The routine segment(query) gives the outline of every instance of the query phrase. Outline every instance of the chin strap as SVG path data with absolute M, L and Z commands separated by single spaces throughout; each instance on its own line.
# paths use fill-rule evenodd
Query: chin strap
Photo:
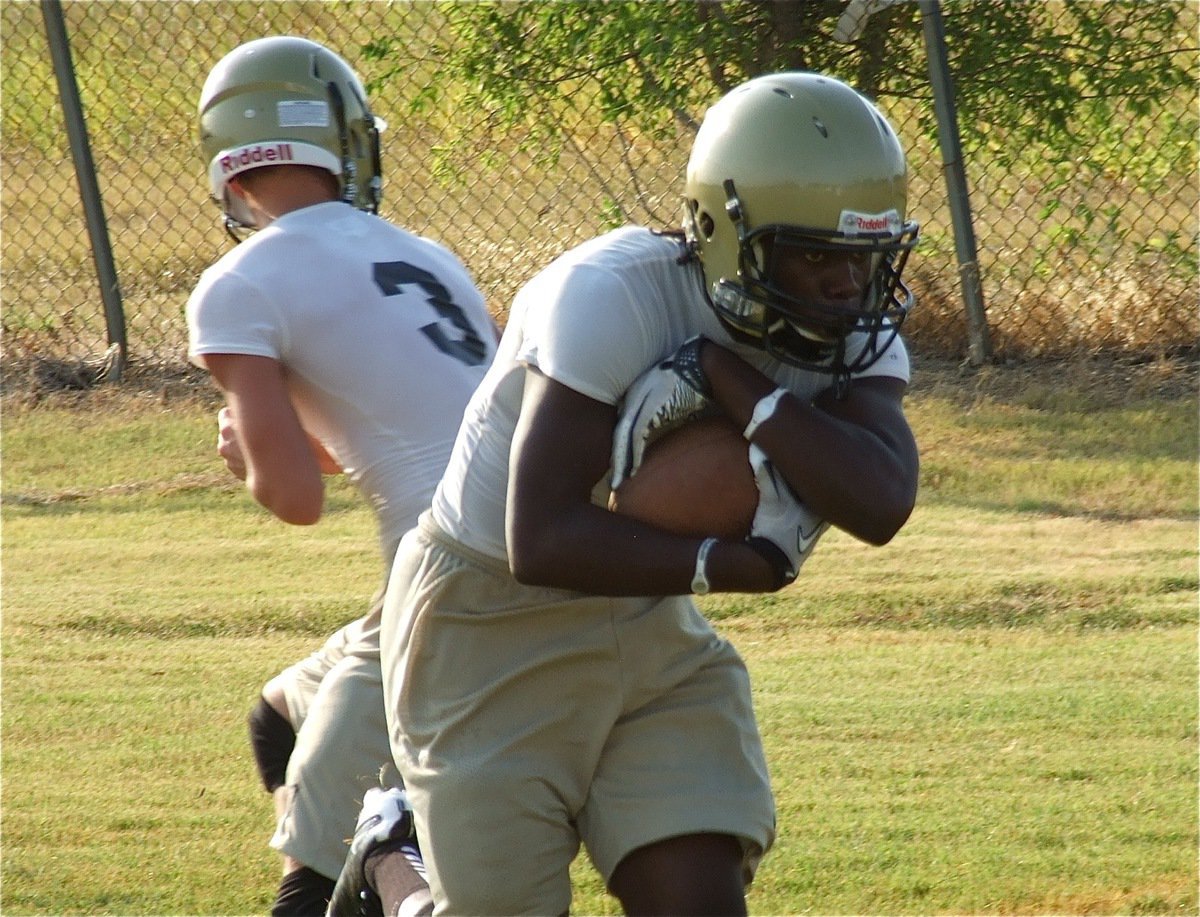
M 835 398 L 840 401 L 847 397 L 850 383 L 850 371 L 845 362 L 846 340 L 843 338 L 838 341 L 835 355 L 833 359 L 834 371 L 834 390 Z

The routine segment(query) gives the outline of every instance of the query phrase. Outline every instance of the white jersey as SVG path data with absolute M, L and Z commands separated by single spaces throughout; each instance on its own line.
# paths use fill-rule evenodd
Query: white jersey
M 444 468 L 463 409 L 495 354 L 495 333 L 482 296 L 457 258 L 443 247 L 338 201 L 289 212 L 238 246 L 205 271 L 187 306 L 191 359 L 214 353 L 258 355 L 285 364 L 290 396 L 304 429 L 321 441 L 376 512 L 382 549 L 389 551 L 427 505 Z
M 695 262 L 680 265 L 681 241 L 643 228 L 626 227 L 589 241 L 560 257 L 526 285 L 516 297 L 496 360 L 470 402 L 444 478 L 433 496 L 433 519 L 443 530 L 470 548 L 497 558 L 506 558 L 505 511 L 510 447 L 523 396 L 524 365 L 532 366 L 548 377 L 604 404 L 618 405 L 624 393 L 646 369 L 665 358 L 692 336 L 702 335 L 730 349 L 805 401 L 831 385 L 831 375 L 785 365 L 758 349 L 734 342 L 705 299 L 701 271 Z M 903 342 L 897 336 L 875 364 L 851 378 L 879 375 L 909 379 L 909 360 Z M 865 334 L 857 334 L 848 341 L 846 359 L 850 363 L 867 343 Z

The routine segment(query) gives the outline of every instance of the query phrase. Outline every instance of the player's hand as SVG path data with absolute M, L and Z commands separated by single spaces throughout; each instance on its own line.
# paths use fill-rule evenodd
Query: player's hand
M 749 450 L 749 456 L 759 494 L 759 503 L 748 540 L 777 569 L 780 587 L 793 581 L 828 524 L 811 512 L 795 494 L 760 447 L 752 444 Z
M 224 461 L 230 472 L 240 479 L 244 481 L 247 475 L 247 470 L 234 423 L 232 413 L 228 407 L 222 407 L 218 413 L 218 427 L 217 450 L 218 454 Z
M 699 352 L 705 341 L 703 337 L 695 337 L 684 343 L 673 356 L 652 367 L 636 380 L 624 396 L 613 440 L 612 457 L 612 488 L 616 489 L 624 480 L 634 475 L 640 466 L 646 445 L 657 437 L 686 422 L 719 411 L 711 397 L 711 389 L 699 366 Z

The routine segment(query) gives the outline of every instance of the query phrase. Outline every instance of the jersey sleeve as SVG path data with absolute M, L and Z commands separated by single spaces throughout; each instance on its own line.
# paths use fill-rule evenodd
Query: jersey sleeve
M 896 334 L 884 349 L 877 360 L 864 370 L 854 374 L 854 378 L 866 378 L 878 376 L 897 377 L 906 383 L 910 381 L 911 371 L 910 360 L 906 345 L 900 335 Z M 861 343 L 854 350 L 848 348 L 847 359 L 852 361 L 863 348 Z
M 282 360 L 287 350 L 285 323 L 271 299 L 253 284 L 234 273 L 205 274 L 190 297 L 186 308 L 189 337 L 188 357 L 195 363 L 202 354 L 223 353 L 262 356 Z
M 525 316 L 523 341 L 516 355 L 519 361 L 535 367 L 545 375 L 601 403 L 615 405 L 645 368 L 660 358 L 664 344 L 662 332 L 650 323 L 646 305 L 641 303 L 619 274 L 603 268 L 580 264 L 542 273 L 520 293 Z

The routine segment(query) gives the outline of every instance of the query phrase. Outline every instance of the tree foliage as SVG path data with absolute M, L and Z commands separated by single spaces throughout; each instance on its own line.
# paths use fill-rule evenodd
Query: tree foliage
M 766 72 L 789 69 L 817 70 L 838 76 L 876 99 L 932 100 L 919 4 L 910 0 L 877 11 L 852 45 L 833 41 L 833 31 L 845 7 L 843 0 L 676 0 L 489 2 L 443 4 L 446 25 L 439 49 L 442 64 L 437 92 L 456 92 L 458 101 L 483 106 L 495 115 L 495 124 L 545 130 L 581 92 L 608 122 L 631 124 L 657 135 L 678 125 L 693 130 L 706 106 L 737 83 Z M 1118 117 L 1141 118 L 1194 85 L 1197 77 L 1197 7 L 1183 0 L 1051 0 L 999 3 L 994 0 L 954 0 L 942 4 L 947 46 L 964 136 L 981 142 L 999 125 L 1009 134 L 1009 146 L 1050 139 Z M 382 43 L 372 49 L 379 55 L 401 52 Z M 934 130 L 928 113 L 923 126 Z

